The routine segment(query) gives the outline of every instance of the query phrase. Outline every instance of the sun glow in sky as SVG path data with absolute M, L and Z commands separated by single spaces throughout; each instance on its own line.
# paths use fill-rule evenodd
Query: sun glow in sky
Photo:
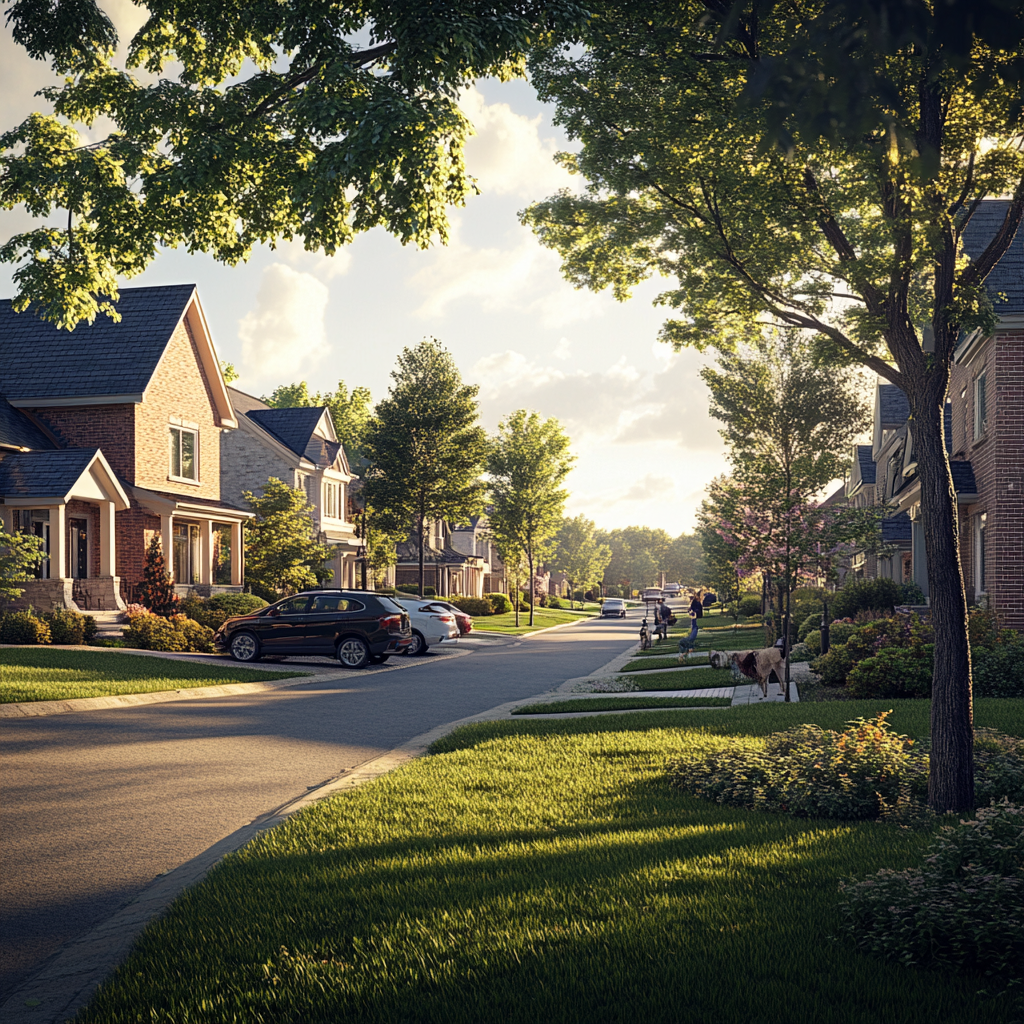
M 675 353 L 656 338 L 666 311 L 651 304 L 665 282 L 647 282 L 624 304 L 607 294 L 576 290 L 561 278 L 557 255 L 543 248 L 518 221 L 517 211 L 561 188 L 580 184 L 552 161 L 553 154 L 570 145 L 526 82 L 484 82 L 467 92 L 461 105 L 478 132 L 468 145 L 467 163 L 482 192 L 454 213 L 450 245 L 423 251 L 405 247 L 379 229 L 362 236 L 334 258 L 305 252 L 298 243 L 258 249 L 247 264 L 230 268 L 180 249 L 163 252 L 147 271 L 123 285 L 196 283 L 221 359 L 236 364 L 239 388 L 261 396 L 280 384 L 305 379 L 313 390 L 364 385 L 383 398 L 397 353 L 425 337 L 435 337 L 451 350 L 466 380 L 479 385 L 483 424 L 492 431 L 503 416 L 522 406 L 562 420 L 578 460 L 570 478 L 569 514 L 584 513 L 605 529 L 640 523 L 675 533 L 691 529 L 708 480 L 728 468 L 716 424 L 708 415 L 709 394 L 697 373 L 708 357 L 691 352 Z M 47 103 L 33 94 L 51 80 L 46 64 L 30 60 L 3 28 L 0 41 L 0 122 L 5 130 Z M 111 5 L 122 39 L 128 38 L 141 12 L 127 4 Z M 0 213 L 0 239 L 26 228 L 26 213 Z M 0 266 L 0 297 L 13 296 L 12 266 Z

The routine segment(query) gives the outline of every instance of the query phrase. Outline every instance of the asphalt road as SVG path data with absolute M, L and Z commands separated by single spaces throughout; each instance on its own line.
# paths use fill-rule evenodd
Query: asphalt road
M 635 611 L 625 620 L 592 620 L 506 645 L 473 648 L 471 656 L 453 657 L 431 652 L 411 666 L 352 673 L 335 682 L 311 682 L 266 693 L 35 718 L 0 720 L 0 1003 L 66 943 L 82 935 L 138 895 L 157 876 L 193 858 L 239 828 L 327 780 L 381 754 L 434 727 L 545 691 L 567 679 L 593 672 L 626 649 L 639 625 Z

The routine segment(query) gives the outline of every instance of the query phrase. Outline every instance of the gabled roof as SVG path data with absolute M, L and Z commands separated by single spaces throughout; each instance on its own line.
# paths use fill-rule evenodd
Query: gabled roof
M 857 463 L 860 474 L 860 479 L 863 484 L 874 484 L 876 481 L 876 468 L 875 463 L 872 457 L 872 445 L 857 445 L 855 451 Z
M 0 391 L 14 407 L 37 407 L 100 404 L 141 403 L 174 332 L 183 319 L 187 320 L 209 389 L 215 414 L 221 426 L 233 428 L 236 424 L 208 326 L 199 303 L 195 284 L 123 288 L 115 305 L 122 319 L 116 323 L 105 315 L 98 315 L 92 324 L 81 324 L 72 332 L 63 331 L 37 317 L 31 310 L 15 314 L 10 300 L 0 300 Z
M 821 503 L 821 507 L 826 507 L 838 505 L 844 505 L 846 501 L 846 494 L 845 485 L 840 485 L 837 489 L 825 498 Z
M 34 450 L 53 450 L 56 446 L 46 434 L 23 413 L 13 408 L 4 398 L 0 396 L 0 447 Z
M 977 494 L 977 486 L 971 462 L 967 460 L 950 460 L 950 468 L 955 492 L 959 494 Z
M 306 449 L 326 409 L 322 407 L 294 407 L 277 409 L 273 408 L 253 410 L 245 414 L 273 435 L 298 456 L 305 456 Z
M 882 542 L 888 544 L 912 541 L 912 524 L 908 513 L 904 511 L 882 520 L 881 524 Z
M 37 501 L 41 503 L 64 503 L 74 497 L 113 500 L 118 510 L 127 509 L 130 503 L 127 494 L 99 449 L 63 449 L 65 450 L 21 452 L 9 455 L 0 460 L 0 493 L 8 504 L 22 504 L 27 501 Z
M 883 429 L 893 429 L 903 425 L 907 420 L 910 414 L 909 403 L 906 396 L 898 386 L 891 384 L 879 384 L 878 389 L 878 400 L 880 408 L 881 424 Z
M 986 289 L 996 312 L 1002 315 L 1024 313 L 1024 231 L 1019 229 L 1006 252 L 986 280 Z M 963 249 L 973 261 L 979 258 L 1004 221 L 1009 204 L 1008 200 L 983 200 L 973 215 L 963 234 Z

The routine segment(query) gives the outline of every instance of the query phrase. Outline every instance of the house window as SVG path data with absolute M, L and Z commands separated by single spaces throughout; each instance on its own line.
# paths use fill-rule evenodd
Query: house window
M 169 431 L 170 467 L 169 474 L 171 478 L 192 481 L 196 481 L 198 477 L 198 435 L 196 431 L 178 426 L 170 426 Z
M 200 543 L 200 527 L 195 524 L 179 524 L 175 523 L 173 529 L 174 582 L 184 584 L 200 582 L 201 550 Z
M 323 507 L 325 517 L 337 519 L 340 518 L 339 505 L 339 493 L 340 489 L 338 483 L 324 482 L 324 489 Z
M 987 425 L 987 397 L 986 393 L 987 373 L 983 372 L 975 379 L 974 386 L 974 440 L 978 439 L 985 433 Z
M 977 595 L 986 593 L 985 537 L 987 525 L 987 513 L 980 513 L 974 517 L 974 561 L 975 591 Z

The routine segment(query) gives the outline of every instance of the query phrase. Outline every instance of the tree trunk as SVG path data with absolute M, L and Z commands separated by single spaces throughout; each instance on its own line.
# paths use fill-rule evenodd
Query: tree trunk
M 820 651 L 822 655 L 827 654 L 829 650 L 830 642 L 830 620 L 828 608 L 827 590 L 823 599 L 823 608 L 821 621 L 820 638 Z
M 532 544 L 527 546 L 527 552 L 529 567 L 529 624 L 532 628 L 534 624 L 535 591 L 534 590 L 534 566 Z
M 790 658 L 790 645 L 791 591 L 787 588 L 786 599 L 786 607 L 784 619 L 784 649 L 785 663 L 784 676 L 785 702 L 791 702 L 791 681 Z
M 420 598 L 425 598 L 424 587 L 424 514 L 422 508 L 418 517 L 418 563 L 419 585 L 419 594 Z
M 514 595 L 513 595 L 515 615 L 515 625 L 517 629 L 520 624 L 520 601 L 521 599 L 519 583 L 519 570 L 517 569 L 514 576 Z M 518 556 L 521 564 L 521 554 Z
M 944 441 L 943 402 L 927 403 L 914 403 L 913 418 L 914 439 L 921 485 L 921 506 L 927 562 L 930 606 L 935 638 L 931 716 L 932 747 L 930 757 L 929 804 L 937 813 L 973 811 L 974 807 L 973 718 L 967 606 L 960 559 L 956 501 Z

